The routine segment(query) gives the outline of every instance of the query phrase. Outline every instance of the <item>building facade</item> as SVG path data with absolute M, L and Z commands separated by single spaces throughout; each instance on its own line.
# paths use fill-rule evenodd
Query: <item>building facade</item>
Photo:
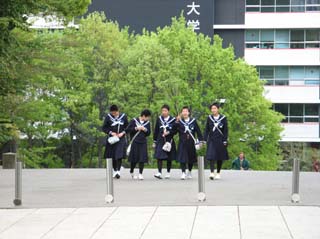
M 243 56 L 247 63 L 256 66 L 261 80 L 265 80 L 265 97 L 272 101 L 274 109 L 282 113 L 285 117 L 282 123 L 284 130 L 282 135 L 281 144 L 288 165 L 294 156 L 302 159 L 305 169 L 311 169 L 313 162 L 320 159 L 320 135 L 319 126 L 320 104 L 320 89 L 319 85 L 320 73 L 320 0 L 253 0 L 239 1 L 229 1 L 230 11 L 236 12 L 244 18 L 234 21 L 227 19 L 223 19 L 223 16 L 215 21 L 213 27 L 216 33 L 227 39 L 234 36 L 233 32 L 244 32 L 242 46 L 234 44 L 239 49 L 243 50 Z M 222 1 L 216 0 L 217 6 L 216 11 L 223 12 L 226 4 Z M 240 3 L 241 7 L 236 6 L 236 2 Z
M 288 166 L 293 157 L 298 157 L 302 159 L 307 170 L 312 168 L 312 162 L 320 159 L 320 130 L 319 126 L 320 104 L 320 0 L 93 0 L 88 12 L 99 11 L 104 11 L 107 17 L 118 22 L 120 26 L 129 26 L 132 31 L 141 32 L 143 28 L 151 30 L 170 24 L 172 17 L 177 17 L 183 12 L 188 24 L 193 25 L 195 30 L 210 36 L 217 34 L 224 38 L 224 46 L 233 45 L 237 57 L 243 57 L 246 62 L 256 67 L 261 79 L 265 81 L 265 97 L 273 102 L 274 109 L 282 113 L 285 117 L 282 123 L 284 130 L 282 136 L 281 143 Z

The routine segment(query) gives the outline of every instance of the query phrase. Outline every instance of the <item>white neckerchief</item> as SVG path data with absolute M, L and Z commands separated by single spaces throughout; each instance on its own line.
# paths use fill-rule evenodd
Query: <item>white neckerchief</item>
M 197 141 L 193 135 L 191 129 L 190 130 L 190 126 L 195 120 L 195 118 L 194 118 L 190 120 L 190 118 L 188 118 L 188 122 L 185 122 L 180 119 L 180 122 L 184 125 L 185 129 L 184 133 L 187 133 L 191 136 L 195 143 L 197 142 Z
M 195 118 L 191 120 L 190 121 L 190 117 L 185 123 L 181 118 L 180 121 L 184 126 L 185 128 L 185 132 L 184 130 L 185 133 L 189 132 L 187 133 L 192 134 L 191 131 L 190 126 L 195 120 Z
M 115 118 L 109 113 L 108 115 L 109 117 L 112 122 L 111 126 L 119 125 L 119 126 L 124 124 L 124 121 L 123 123 L 122 119 L 125 115 L 124 113 L 119 116 L 120 117 Z
M 136 127 L 142 126 L 145 127 L 148 123 L 149 125 L 149 121 L 143 122 L 145 121 L 141 122 L 140 123 L 140 119 L 139 121 L 135 118 L 134 118 L 136 125 Z
M 169 115 L 166 120 L 164 117 L 164 121 L 161 116 L 159 116 L 160 122 L 161 120 L 161 124 L 160 128 L 163 128 L 165 132 L 167 129 L 168 128 L 170 128 L 170 124 L 176 119 L 174 118 L 173 118 L 170 120 L 169 121 L 170 117 Z
M 212 130 L 213 132 L 217 129 L 221 135 L 223 135 L 222 131 L 218 128 L 218 126 L 225 117 L 226 116 L 222 116 L 220 119 L 220 114 L 217 120 L 214 116 L 213 118 L 212 115 L 209 115 L 210 120 L 213 122 L 214 126 Z

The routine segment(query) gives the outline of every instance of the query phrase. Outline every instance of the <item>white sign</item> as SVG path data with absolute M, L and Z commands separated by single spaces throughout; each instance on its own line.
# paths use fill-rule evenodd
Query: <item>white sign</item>
M 191 26 L 192 27 L 194 31 L 199 30 L 200 30 L 200 22 L 198 18 L 197 20 L 197 16 L 201 15 L 200 14 L 200 4 L 198 4 L 194 1 L 193 0 L 192 4 L 188 4 L 187 7 L 188 11 L 187 14 L 188 18 L 187 23 L 187 26 Z M 190 16 L 191 19 L 189 19 Z

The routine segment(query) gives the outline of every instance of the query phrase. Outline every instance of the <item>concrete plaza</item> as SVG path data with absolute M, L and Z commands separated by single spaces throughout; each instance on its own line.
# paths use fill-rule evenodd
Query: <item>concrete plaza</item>
M 247 205 L 292 205 L 290 200 L 291 192 L 292 172 L 242 171 L 222 171 L 222 180 L 209 180 L 209 171 L 206 170 L 206 178 L 205 185 L 207 200 L 203 204 L 197 201 L 198 184 L 197 179 L 197 171 L 193 170 L 193 180 L 180 180 L 180 170 L 172 170 L 171 180 L 158 180 L 153 177 L 155 170 L 147 168 L 144 173 L 145 181 L 132 180 L 127 169 L 123 169 L 121 180 L 114 180 L 115 202 L 112 206 L 171 206 L 202 205 L 226 206 Z M 104 200 L 106 192 L 106 169 L 51 169 L 45 170 L 23 169 L 23 208 L 78 207 L 102 207 L 107 206 Z M 320 173 L 302 172 L 300 176 L 300 187 L 301 201 L 299 205 L 320 206 Z M 8 208 L 13 207 L 14 189 L 14 170 L 0 170 L 0 208 Z
M 268 239 L 318 239 L 320 234 L 320 208 L 311 206 L 185 206 L 148 206 L 144 207 L 116 207 L 82 208 L 58 208 L 26 209 L 0 209 L 0 239 L 29 239 L 33 238 L 58 239 L 120 238 L 125 239 L 161 239 L 165 238 L 180 239 L 192 238 L 197 239 L 213 238 L 238 239 Z
M 23 205 L 15 208 L 12 203 L 14 196 L 14 170 L 0 170 L 0 239 L 23 238 L 131 238 L 144 238 L 148 239 L 167 238 L 225 238 L 230 239 L 237 238 L 244 239 L 273 238 L 278 239 L 283 238 L 320 239 L 320 174 L 314 173 L 301 173 L 300 189 L 301 201 L 298 205 L 290 203 L 291 183 L 291 172 L 223 171 L 221 180 L 210 181 L 206 170 L 206 192 L 207 200 L 201 203 L 197 201 L 197 171 L 193 172 L 193 179 L 183 181 L 179 179 L 180 175 L 180 170 L 173 170 L 171 180 L 156 180 L 153 176 L 154 170 L 146 169 L 144 175 L 146 180 L 142 181 L 132 180 L 127 169 L 123 170 L 121 180 L 114 180 L 115 194 L 115 203 L 107 205 L 104 201 L 106 190 L 105 169 L 66 169 L 32 170 L 25 169 L 23 173 Z

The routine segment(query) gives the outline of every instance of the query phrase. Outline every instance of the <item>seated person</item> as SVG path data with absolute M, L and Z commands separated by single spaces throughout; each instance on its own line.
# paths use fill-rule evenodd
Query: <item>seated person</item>
M 315 172 L 319 172 L 320 170 L 320 162 L 318 160 L 314 159 L 313 162 L 312 167 L 313 165 L 313 171 Z
M 239 155 L 239 157 L 232 162 L 232 169 L 239 170 L 248 170 L 250 166 L 249 162 L 245 157 L 243 152 L 242 151 Z

